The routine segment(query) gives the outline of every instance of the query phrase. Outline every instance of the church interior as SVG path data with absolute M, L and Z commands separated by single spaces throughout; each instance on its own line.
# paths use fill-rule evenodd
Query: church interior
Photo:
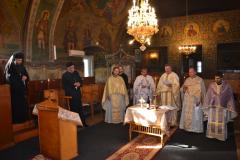
M 0 133 L 0 160 L 66 160 L 70 159 L 91 160 L 184 160 L 201 159 L 235 160 L 240 159 L 240 34 L 240 4 L 239 0 L 138 0 L 0 0 Z

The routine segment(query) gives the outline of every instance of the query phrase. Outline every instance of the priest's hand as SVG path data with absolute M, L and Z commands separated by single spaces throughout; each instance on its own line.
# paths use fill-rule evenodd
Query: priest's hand
M 27 80 L 27 76 L 23 75 L 22 78 L 23 81 Z
M 141 84 L 141 88 L 146 88 L 148 86 L 142 85 Z
M 183 92 L 185 93 L 187 91 L 188 87 L 187 86 L 183 86 Z
M 161 96 L 157 94 L 156 97 L 156 99 L 160 99 L 161 97 Z
M 153 97 L 157 97 L 158 95 L 155 91 L 153 94 Z
M 76 87 L 80 87 L 80 83 L 79 82 L 75 82 L 74 85 Z
M 201 102 L 198 102 L 197 101 L 196 106 L 199 106 Z

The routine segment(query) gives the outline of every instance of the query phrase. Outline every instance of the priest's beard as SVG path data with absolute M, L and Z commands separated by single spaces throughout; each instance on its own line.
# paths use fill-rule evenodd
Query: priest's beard
M 21 73 L 23 69 L 23 65 L 21 64 L 15 64 L 16 70 L 18 74 L 22 74 Z
M 216 85 L 221 85 L 222 83 L 222 81 L 216 82 L 218 84 Z

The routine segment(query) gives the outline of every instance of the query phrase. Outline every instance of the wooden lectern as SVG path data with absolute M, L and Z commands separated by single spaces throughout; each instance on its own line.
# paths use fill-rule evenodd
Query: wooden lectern
M 77 156 L 78 155 L 77 138 L 77 127 L 75 123 L 68 121 L 59 119 L 58 116 L 58 107 L 57 103 L 52 101 L 49 99 L 47 100 L 42 102 L 38 104 L 37 105 L 38 112 L 39 132 L 40 150 L 42 154 L 48 157 L 53 159 L 64 160 L 68 160 L 73 158 Z
M 0 85 L 0 150 L 14 145 L 14 140 L 12 124 L 12 120 L 11 103 L 10 86 L 8 85 Z
M 44 90 L 44 98 L 47 99 L 50 97 L 52 97 L 53 98 L 54 96 L 54 100 L 52 101 L 54 101 L 60 106 L 66 109 L 70 110 L 70 100 L 73 98 L 69 96 L 65 96 L 64 90 L 60 89 L 56 90 L 58 89 L 47 89 L 49 90 Z

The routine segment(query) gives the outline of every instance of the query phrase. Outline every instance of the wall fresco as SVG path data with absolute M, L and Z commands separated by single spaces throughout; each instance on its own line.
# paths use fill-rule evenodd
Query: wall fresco
M 68 57 L 68 50 L 71 49 L 83 50 L 88 47 L 98 45 L 102 48 L 107 52 L 112 52 L 118 50 L 121 39 L 121 36 L 125 27 L 127 12 L 128 5 L 131 4 L 126 0 L 117 1 L 119 0 L 69 0 L 64 3 L 56 28 L 55 33 L 55 38 L 54 43 L 56 44 L 58 52 L 58 57 L 63 58 Z
M 205 77 L 209 77 L 216 71 L 217 55 L 217 44 L 221 43 L 225 43 L 240 42 L 240 10 L 231 10 L 233 11 L 228 11 L 211 13 L 195 15 L 190 15 L 187 22 L 185 17 L 178 17 L 163 19 L 161 19 L 159 24 L 160 28 L 167 26 L 173 30 L 172 36 L 161 36 L 161 32 L 153 37 L 153 42 L 152 46 L 168 46 L 168 58 L 169 62 L 173 65 L 175 70 L 180 74 L 181 68 L 181 55 L 178 50 L 179 45 L 189 45 L 193 44 L 198 45 L 202 45 L 203 63 L 203 72 Z
M 45 62 L 49 60 L 49 39 L 51 24 L 51 22 L 55 13 L 57 0 L 41 0 L 39 4 L 38 5 L 37 11 L 33 26 L 32 45 L 32 61 Z
M 27 0 L 17 1 L 1 0 L 0 3 L 0 52 L 0 58 L 7 59 L 11 54 L 14 50 L 17 50 L 21 48 L 21 38 L 20 40 L 21 34 L 21 27 L 23 23 L 24 15 L 27 3 Z

